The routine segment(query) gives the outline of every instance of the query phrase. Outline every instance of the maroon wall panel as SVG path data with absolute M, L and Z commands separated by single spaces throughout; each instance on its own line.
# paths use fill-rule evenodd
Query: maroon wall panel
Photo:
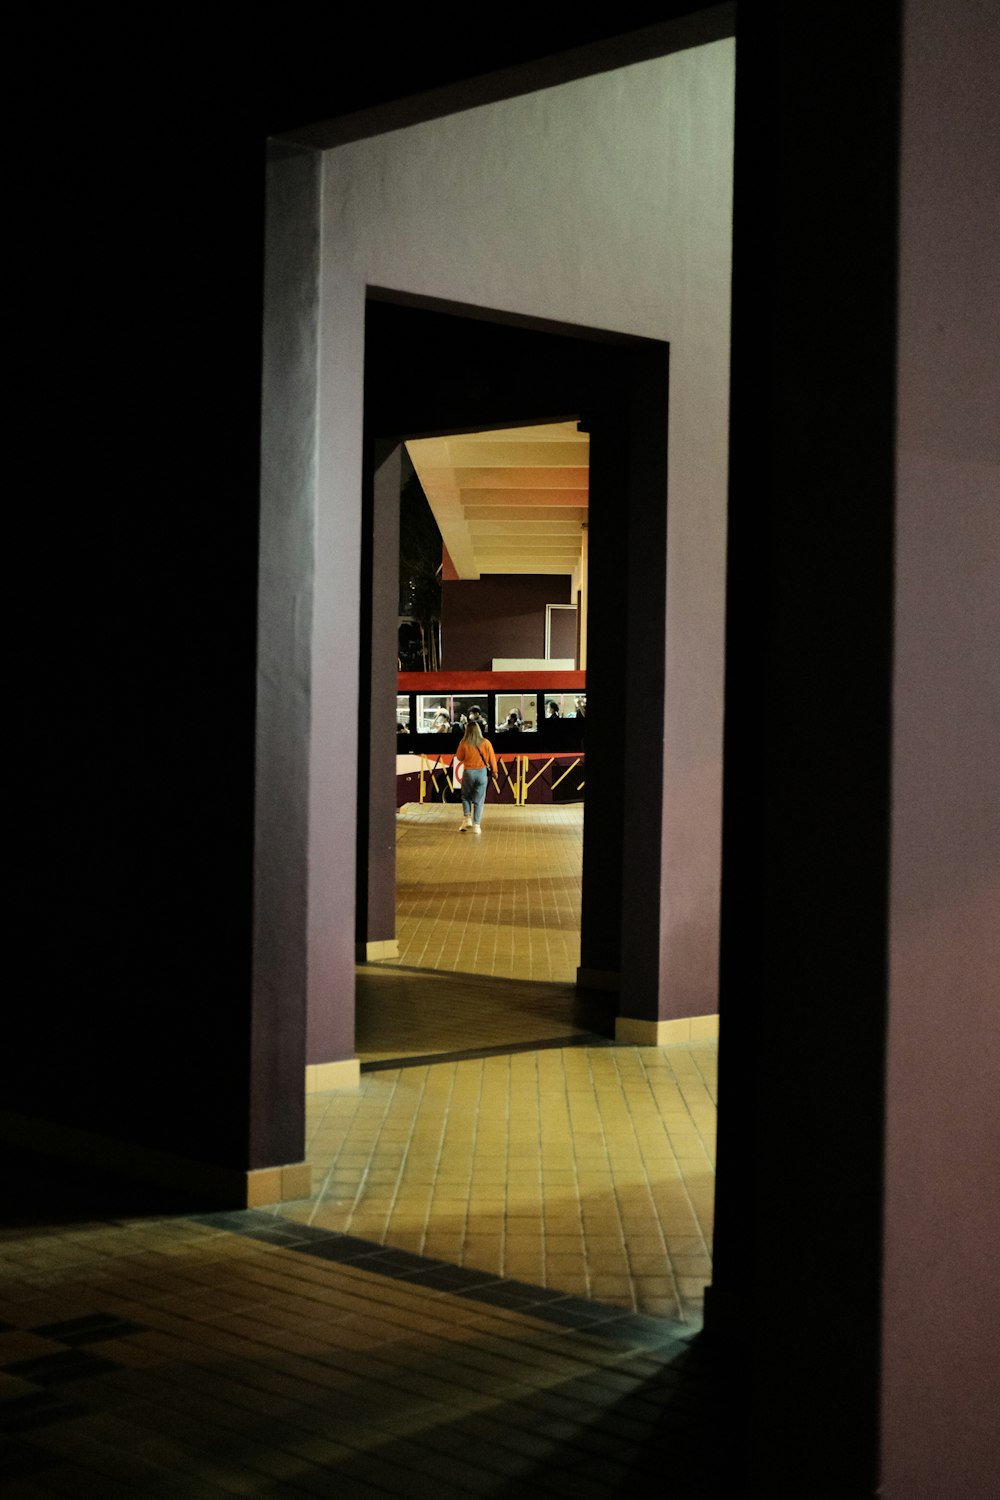
M 569 575 L 491 575 L 478 580 L 442 582 L 442 603 L 443 666 L 445 670 L 489 670 L 495 657 L 523 657 L 540 658 L 544 657 L 546 604 L 571 602 Z

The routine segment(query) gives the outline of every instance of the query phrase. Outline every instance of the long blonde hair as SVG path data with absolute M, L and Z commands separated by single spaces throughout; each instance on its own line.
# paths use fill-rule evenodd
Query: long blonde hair
M 470 720 L 467 724 L 463 735 L 462 742 L 478 749 L 484 739 L 484 735 L 478 720 Z

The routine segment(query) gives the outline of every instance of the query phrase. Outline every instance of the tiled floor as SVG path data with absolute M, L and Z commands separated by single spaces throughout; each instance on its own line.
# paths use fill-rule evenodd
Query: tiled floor
M 613 1021 L 600 997 L 586 998 L 570 985 L 450 973 L 380 964 L 359 965 L 356 978 L 356 1047 L 364 1068 L 433 1057 L 452 1057 L 479 1052 L 558 1044 L 606 1043 L 613 1032 Z
M 415 1266 L 324 1231 L 277 1227 L 269 1214 L 159 1217 L 134 1209 L 107 1220 L 27 1225 L 0 1233 L 0 1480 L 5 1500 L 75 1497 L 326 1497 L 605 1496 L 662 1494 L 666 1472 L 674 1500 L 734 1493 L 718 1477 L 719 1443 L 711 1428 L 716 1410 L 706 1352 L 667 1322 L 614 1316 L 592 1304 L 591 1320 L 574 1319 L 564 1300 L 466 1273 Z
M 307 1150 L 315 1171 L 313 1197 L 265 1211 L 215 1215 L 92 1176 L 46 1174 L 48 1163 L 14 1161 L 6 1176 L 16 1226 L 0 1232 L 0 1480 L 5 1500 L 45 1497 L 386 1496 L 671 1496 L 673 1500 L 725 1500 L 742 1493 L 721 1471 L 729 1446 L 709 1348 L 696 1339 L 711 1236 L 716 1046 L 706 1042 L 659 1049 L 614 1045 L 601 1003 L 585 1004 L 569 985 L 578 954 L 579 810 L 504 810 L 478 840 L 455 834 L 453 808 L 403 818 L 400 852 L 408 964 L 359 968 L 358 1039 L 364 1068 L 360 1090 L 309 1097 Z M 484 962 L 492 977 L 420 968 L 418 964 Z M 434 898 L 420 895 L 420 866 L 437 871 Z M 541 934 L 557 935 L 549 958 L 541 958 Z
M 556 1290 L 698 1325 L 710 1263 L 714 1181 L 714 1044 L 708 1042 L 665 1048 L 598 1046 L 557 1047 L 365 1073 L 359 1093 L 314 1094 L 308 1104 L 308 1154 L 314 1169 L 314 1197 L 281 1206 L 281 1216 Z
M 579 962 L 583 804 L 516 807 L 486 804 L 480 836 L 460 834 L 461 804 L 408 804 L 397 813 L 397 934 L 401 965 L 573 984 Z
M 397 860 L 401 961 L 359 967 L 357 1046 L 365 1068 L 360 1093 L 317 1095 L 309 1100 L 307 1149 L 314 1168 L 314 1197 L 281 1210 L 286 1217 L 351 1233 L 372 1241 L 640 1312 L 698 1324 L 709 1277 L 714 1188 L 716 1043 L 708 1041 L 663 1048 L 614 1045 L 606 1001 L 579 997 L 570 983 L 578 957 L 582 806 L 486 809 L 482 838 L 458 834 L 459 809 L 435 804 L 401 810 Z M 478 953 L 498 965 L 502 951 L 519 977 L 489 977 L 415 967 L 415 958 L 472 962 Z M 555 982 L 535 982 L 540 933 L 557 932 L 573 966 Z M 532 928 L 518 928 L 518 901 L 534 911 Z

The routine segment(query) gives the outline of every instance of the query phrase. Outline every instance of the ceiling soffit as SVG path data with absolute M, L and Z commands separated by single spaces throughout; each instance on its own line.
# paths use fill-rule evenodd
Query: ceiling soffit
M 588 507 L 589 436 L 569 422 L 408 441 L 405 446 L 440 530 L 447 551 L 458 577 L 469 580 L 496 573 L 572 574 L 579 563 Z

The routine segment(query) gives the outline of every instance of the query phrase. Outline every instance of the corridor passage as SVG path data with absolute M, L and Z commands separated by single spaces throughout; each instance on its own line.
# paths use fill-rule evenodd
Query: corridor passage
M 459 834 L 460 808 L 435 804 L 402 808 L 397 819 L 399 960 L 358 966 L 357 1045 L 363 1068 L 361 1091 L 314 1095 L 308 1100 L 308 1152 L 314 1175 L 312 1199 L 282 1209 L 285 1216 L 461 1266 L 633 1311 L 698 1324 L 710 1269 L 714 1184 L 717 1044 L 714 1039 L 661 1048 L 615 1045 L 608 996 L 579 997 L 572 983 L 579 953 L 583 805 L 486 808 L 482 837 Z M 453 972 L 485 960 L 486 971 Z
M 458 833 L 462 819 L 461 804 L 409 803 L 397 812 L 397 931 L 400 965 L 528 980 L 574 983 L 579 961 L 583 804 L 524 806 L 486 804 L 480 836 Z
M 367 1241 L 614 1307 L 699 1325 L 710 1260 L 714 1186 L 715 1044 L 707 1041 L 662 1048 L 580 1045 L 363 1072 L 360 1090 L 311 1095 L 307 1107 L 307 1154 L 313 1169 L 313 1197 L 278 1209 L 283 1218 L 360 1237 Z

